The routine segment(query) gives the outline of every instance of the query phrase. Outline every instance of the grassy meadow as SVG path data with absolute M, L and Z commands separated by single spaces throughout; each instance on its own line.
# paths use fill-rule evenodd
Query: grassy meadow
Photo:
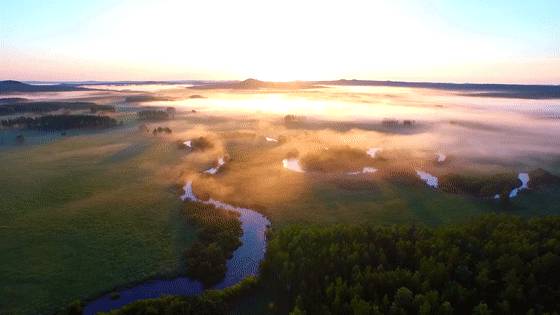
M 0 285 L 0 309 L 8 313 L 25 313 L 50 312 L 78 298 L 89 298 L 112 289 L 159 275 L 170 275 L 181 271 L 184 251 L 193 240 L 194 232 L 179 214 L 180 203 L 172 181 L 181 159 L 173 143 L 134 132 L 111 131 L 104 133 L 72 137 L 46 144 L 4 150 L 0 156 L 2 171 L 0 178 L 0 250 L 2 257 L 0 268 L 3 279 Z

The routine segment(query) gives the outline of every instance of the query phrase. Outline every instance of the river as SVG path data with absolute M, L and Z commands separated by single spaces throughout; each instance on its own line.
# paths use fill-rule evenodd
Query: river
M 270 222 L 265 216 L 253 210 L 247 208 L 237 207 L 212 199 L 205 201 L 198 200 L 192 191 L 192 182 L 188 181 L 184 188 L 184 195 L 180 198 L 186 202 L 197 201 L 214 205 L 221 208 L 239 213 L 243 232 L 241 239 L 242 245 L 234 251 L 233 255 L 227 262 L 227 269 L 224 279 L 219 283 L 212 287 L 212 289 L 222 289 L 233 285 L 239 282 L 244 278 L 258 273 L 260 263 L 264 257 L 266 249 L 266 238 L 265 234 Z M 160 279 L 150 280 L 134 286 L 106 294 L 86 304 L 84 311 L 84 315 L 91 315 L 116 309 L 133 302 L 144 299 L 156 298 L 167 295 L 196 295 L 203 292 L 204 288 L 201 282 L 185 277 L 178 277 L 173 279 Z M 114 293 L 118 293 L 118 298 L 114 298 Z

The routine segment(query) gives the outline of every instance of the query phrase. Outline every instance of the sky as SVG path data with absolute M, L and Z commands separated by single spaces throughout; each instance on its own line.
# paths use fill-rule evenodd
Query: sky
M 387 1 L 369 0 L 303 1 L 225 0 L 185 1 L 107 0 L 83 1 L 0 0 L 0 79 L 57 81 L 96 80 L 179 80 L 198 79 L 221 80 L 255 78 L 266 80 L 308 80 L 355 79 L 454 82 L 519 83 L 560 84 L 560 0 L 509 1 L 457 0 L 401 0 Z

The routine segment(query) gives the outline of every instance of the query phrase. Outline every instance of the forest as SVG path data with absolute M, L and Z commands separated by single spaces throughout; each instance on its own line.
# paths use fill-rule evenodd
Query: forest
M 389 226 L 362 225 L 358 226 L 339 225 L 331 226 L 294 226 L 272 232 L 266 258 L 262 265 L 261 281 L 268 287 L 274 287 L 279 296 L 285 296 L 290 303 L 291 314 L 526 314 L 552 314 L 560 308 L 560 217 L 543 217 L 528 220 L 506 215 L 486 215 L 463 224 L 429 228 L 412 224 Z

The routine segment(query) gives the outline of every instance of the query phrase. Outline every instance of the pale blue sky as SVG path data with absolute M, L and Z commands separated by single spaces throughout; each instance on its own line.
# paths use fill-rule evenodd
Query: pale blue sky
M 0 0 L 0 79 L 50 80 L 171 79 L 242 79 L 249 76 L 276 80 L 353 78 L 372 79 L 490 82 L 560 83 L 560 0 L 516 1 L 332 1 L 105 1 L 78 1 Z

